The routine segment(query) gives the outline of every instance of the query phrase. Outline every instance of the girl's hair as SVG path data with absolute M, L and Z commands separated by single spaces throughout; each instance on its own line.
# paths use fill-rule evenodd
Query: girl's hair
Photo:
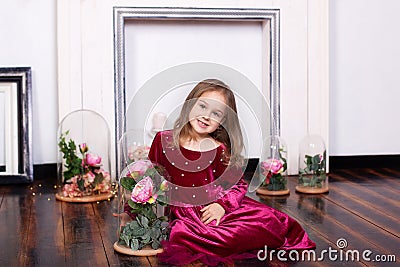
M 198 83 L 192 90 L 187 97 L 178 118 L 175 122 L 173 132 L 174 146 L 179 147 L 181 139 L 187 138 L 192 139 L 194 129 L 193 129 L 189 122 L 189 114 L 193 107 L 196 101 L 203 93 L 212 91 L 219 92 L 225 97 L 226 104 L 228 108 L 222 123 L 210 136 L 219 142 L 223 143 L 226 147 L 228 153 L 226 162 L 230 165 L 240 165 L 244 162 L 241 153 L 244 147 L 242 134 L 237 113 L 236 101 L 233 93 L 227 85 L 221 81 L 216 79 L 207 79 Z

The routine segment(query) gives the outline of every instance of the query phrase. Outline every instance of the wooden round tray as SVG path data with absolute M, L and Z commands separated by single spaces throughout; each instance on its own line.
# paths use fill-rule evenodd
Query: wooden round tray
M 100 201 L 107 200 L 113 197 L 114 195 L 114 194 L 110 192 L 108 193 L 104 193 L 96 195 L 80 197 L 66 197 L 59 194 L 61 193 L 56 193 L 56 199 L 62 201 L 67 202 L 82 203 L 95 202 Z
M 134 256 L 154 256 L 164 251 L 163 250 L 162 248 L 158 249 L 153 249 L 149 246 L 147 246 L 140 250 L 133 250 L 130 248 L 124 245 L 118 244 L 118 242 L 115 242 L 113 246 L 115 251 L 116 251 L 123 254 Z
M 269 190 L 264 187 L 261 187 L 256 190 L 257 195 L 258 194 L 272 196 L 279 196 L 286 195 L 290 194 L 290 190 L 289 189 L 283 190 L 273 191 Z
M 312 194 L 320 194 L 325 193 L 329 191 L 329 189 L 328 187 L 320 188 L 313 188 L 300 186 L 296 186 L 296 191 L 301 193 Z

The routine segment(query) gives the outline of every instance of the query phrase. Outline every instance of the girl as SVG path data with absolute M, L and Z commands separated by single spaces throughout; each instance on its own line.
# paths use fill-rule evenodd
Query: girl
M 315 247 L 315 243 L 309 239 L 302 227 L 291 217 L 266 205 L 246 197 L 247 185 L 243 179 L 242 167 L 243 161 L 241 154 L 243 147 L 243 140 L 239 123 L 234 95 L 227 85 L 217 79 L 208 79 L 197 84 L 188 96 L 173 129 L 157 133 L 149 152 L 149 159 L 165 167 L 171 177 L 170 199 L 171 231 L 169 240 L 164 245 L 164 252 L 158 255 L 160 261 L 175 265 L 183 265 L 196 261 L 200 261 L 207 265 L 218 265 L 221 261 L 230 263 L 234 260 L 257 257 L 257 252 L 265 247 L 276 249 L 309 249 Z

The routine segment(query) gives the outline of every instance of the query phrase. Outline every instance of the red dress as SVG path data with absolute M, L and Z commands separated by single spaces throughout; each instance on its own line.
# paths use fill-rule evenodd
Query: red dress
M 165 167 L 173 184 L 170 190 L 173 205 L 169 206 L 171 214 L 171 230 L 169 241 L 163 244 L 164 252 L 158 255 L 160 261 L 175 265 L 183 265 L 198 260 L 208 265 L 216 265 L 220 262 L 231 262 L 235 260 L 257 257 L 257 252 L 266 246 L 270 249 L 282 249 L 286 250 L 315 248 L 315 243 L 311 241 L 306 233 L 297 221 L 287 215 L 264 204 L 245 196 L 247 189 L 247 184 L 237 172 L 228 171 L 224 159 L 225 147 L 222 145 L 212 150 L 204 152 L 188 150 L 182 147 L 176 149 L 171 145 L 172 137 L 172 131 L 165 131 L 157 134 L 154 140 L 149 153 L 149 159 Z M 206 226 L 202 221 L 200 209 L 212 202 L 218 202 L 225 210 L 225 214 L 217 227 L 215 220 Z M 229 179 L 234 181 L 229 183 Z

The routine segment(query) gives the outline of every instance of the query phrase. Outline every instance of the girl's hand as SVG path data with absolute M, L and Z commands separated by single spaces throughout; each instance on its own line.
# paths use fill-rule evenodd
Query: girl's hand
M 225 215 L 225 211 L 223 207 L 219 204 L 217 203 L 213 203 L 205 207 L 200 210 L 202 213 L 201 221 L 206 225 L 210 223 L 211 221 L 216 220 L 216 225 L 218 226 L 220 222 L 220 219 Z

